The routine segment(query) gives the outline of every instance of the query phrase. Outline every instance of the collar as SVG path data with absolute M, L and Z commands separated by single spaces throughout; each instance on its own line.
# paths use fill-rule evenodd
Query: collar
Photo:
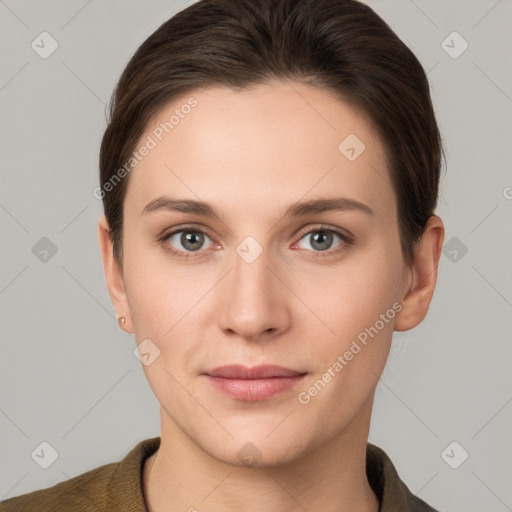
M 391 512 L 399 510 L 403 512 L 438 512 L 413 494 L 399 477 L 397 471 L 386 453 L 380 448 L 368 442 L 366 458 L 366 470 L 369 482 L 380 503 L 379 512 Z M 160 447 L 161 437 L 155 437 L 139 442 L 118 464 L 108 485 L 108 497 L 106 510 L 122 510 L 126 512 L 148 512 L 144 500 L 142 486 L 142 473 L 145 460 Z

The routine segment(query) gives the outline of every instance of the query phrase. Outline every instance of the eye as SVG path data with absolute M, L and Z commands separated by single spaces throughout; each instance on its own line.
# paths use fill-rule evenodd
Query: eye
M 165 235 L 162 239 L 164 249 L 174 254 L 189 258 L 189 253 L 199 252 L 200 250 L 210 248 L 213 242 L 205 232 L 196 228 L 184 228 Z M 206 238 L 211 243 L 206 247 L 204 247 Z
M 315 252 L 327 252 L 328 254 L 337 253 L 347 249 L 351 242 L 351 240 L 348 236 L 337 230 L 323 226 L 309 231 L 308 231 L 296 245 L 303 249 L 312 250 Z M 302 239 L 306 241 L 306 247 L 300 247 Z M 332 245 L 338 241 L 337 245 Z

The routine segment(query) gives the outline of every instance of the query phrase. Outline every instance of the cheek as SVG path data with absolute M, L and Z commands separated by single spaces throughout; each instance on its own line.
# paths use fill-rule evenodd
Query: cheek
M 183 272 L 170 272 L 167 268 L 149 265 L 141 259 L 133 251 L 130 265 L 126 265 L 127 271 L 126 278 L 130 309 L 137 345 L 144 349 L 140 351 L 142 360 L 144 352 L 149 352 L 151 360 L 148 364 L 141 364 L 149 384 L 160 403 L 168 405 L 168 410 L 183 410 L 187 401 L 187 392 L 182 388 L 188 385 L 190 377 L 188 371 L 189 351 L 196 349 L 194 326 L 196 319 L 196 304 L 201 294 L 195 287 L 197 283 L 192 283 Z
M 167 341 L 172 340 L 178 331 L 194 317 L 195 304 L 206 291 L 204 283 L 200 284 L 194 283 L 195 279 L 185 279 L 183 273 L 163 274 L 154 268 L 142 276 L 132 275 L 129 279 L 130 310 L 134 324 L 135 331 L 137 340 L 141 336 L 154 338 L 156 343 L 168 345 Z
M 168 331 L 177 320 L 181 311 L 183 315 L 183 299 L 188 289 L 182 284 L 183 276 L 175 267 L 165 263 L 165 257 L 164 252 L 144 235 L 129 227 L 130 223 L 126 222 L 124 237 L 124 274 L 126 289 L 130 310 L 136 333 L 139 331 L 140 335 L 144 337 L 153 336 L 157 337 Z
M 182 265 L 170 264 L 166 254 L 158 248 L 146 248 L 132 244 L 127 240 L 125 245 L 131 249 L 126 251 L 125 279 L 127 295 L 137 344 L 148 338 L 160 350 L 159 364 L 183 374 L 185 367 L 182 362 L 198 349 L 196 341 L 201 338 L 201 326 L 205 315 L 205 306 L 208 302 L 208 293 L 214 286 L 218 278 L 212 268 L 205 265 Z
M 303 347 L 313 365 L 314 375 L 300 391 L 299 402 L 317 411 L 325 429 L 334 431 L 350 420 L 350 416 L 356 412 L 373 392 L 384 367 L 390 350 L 393 328 L 393 320 L 401 305 L 396 302 L 396 266 L 391 262 L 380 259 L 373 263 L 361 260 L 361 265 L 341 265 L 338 271 L 319 276 L 309 288 L 308 304 L 314 304 L 316 316 L 323 320 L 322 324 L 315 319 L 320 326 L 322 335 L 316 337 L 314 349 Z
M 363 391 L 360 384 L 374 385 L 376 377 L 372 373 L 379 375 L 385 364 L 390 347 L 393 330 L 394 319 L 401 306 L 397 301 L 399 297 L 400 267 L 395 262 L 395 255 L 384 254 L 384 250 L 378 248 L 373 252 L 361 253 L 335 268 L 325 269 L 302 281 L 296 294 L 307 298 L 307 303 L 314 314 L 311 321 L 303 324 L 312 334 L 313 325 L 318 325 L 320 336 L 316 336 L 314 352 L 310 352 L 313 361 L 317 361 L 316 372 L 323 375 L 341 356 L 343 369 L 338 365 L 337 375 L 344 375 L 336 379 L 338 385 L 349 386 L 355 394 Z
M 324 320 L 337 337 L 344 339 L 375 323 L 381 313 L 385 313 L 399 297 L 400 281 L 400 270 L 393 258 L 387 258 L 378 253 L 374 255 L 355 255 L 340 264 L 336 267 L 324 268 L 303 280 L 299 281 L 301 288 L 297 293 L 307 298 L 307 303 L 318 317 Z

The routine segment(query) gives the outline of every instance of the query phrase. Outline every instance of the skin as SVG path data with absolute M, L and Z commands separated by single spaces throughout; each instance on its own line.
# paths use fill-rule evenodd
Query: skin
M 193 95 L 199 103 L 131 172 L 124 207 L 123 269 L 115 264 L 105 216 L 99 221 L 99 238 L 109 292 L 118 315 L 127 318 L 122 328 L 135 336 L 137 344 L 148 338 L 160 349 L 160 356 L 142 370 L 161 405 L 161 446 L 144 466 L 143 491 L 150 512 L 187 510 L 214 511 L 378 511 L 378 502 L 368 483 L 365 471 L 365 455 L 375 389 L 389 353 L 393 330 L 404 331 L 417 326 L 426 316 L 434 290 L 445 229 L 439 216 L 430 217 L 411 267 L 404 264 L 400 248 L 396 198 L 389 180 L 384 147 L 365 115 L 321 89 L 293 82 L 274 82 L 241 92 L 218 86 L 191 92 L 167 105 L 152 122 L 141 140 Z M 278 364 L 307 374 L 299 386 L 269 399 L 255 402 L 235 400 L 214 389 L 202 373 L 219 366 L 236 363 L 251 367 L 262 364 Z M 307 391 L 348 350 L 358 334 L 374 324 L 396 302 L 403 307 L 307 405 L 298 401 L 299 392 Z M 336 196 L 351 198 L 369 206 L 374 215 L 355 210 L 314 213 L 298 218 L 284 217 L 285 209 L 294 202 Z M 217 210 L 217 218 L 164 210 L 140 214 L 148 203 L 161 195 L 206 201 Z M 186 255 L 181 232 L 161 242 L 159 236 L 182 227 L 189 230 L 203 229 L 207 234 L 199 251 L 187 250 L 193 257 L 185 260 L 162 249 L 167 244 Z M 355 161 L 349 161 L 337 148 L 348 134 L 356 134 L 367 148 Z M 313 237 L 322 224 L 351 234 L 354 242 L 348 245 L 335 234 L 319 250 Z M 248 235 L 260 244 L 263 253 L 249 264 L 235 250 Z M 260 458 L 254 467 L 246 467 L 237 454 L 249 442 L 258 448 Z

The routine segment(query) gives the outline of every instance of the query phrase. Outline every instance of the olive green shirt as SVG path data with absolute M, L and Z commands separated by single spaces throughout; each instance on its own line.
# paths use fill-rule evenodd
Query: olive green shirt
M 38 490 L 21 495 L 0 502 L 0 512 L 147 512 L 142 489 L 142 472 L 145 460 L 157 450 L 160 445 L 160 436 L 139 442 L 120 462 L 106 464 L 48 488 Z M 379 512 L 437 512 L 433 508 L 411 493 L 399 477 L 391 461 L 384 451 L 368 442 L 367 449 L 367 473 L 369 482 L 380 502 Z

